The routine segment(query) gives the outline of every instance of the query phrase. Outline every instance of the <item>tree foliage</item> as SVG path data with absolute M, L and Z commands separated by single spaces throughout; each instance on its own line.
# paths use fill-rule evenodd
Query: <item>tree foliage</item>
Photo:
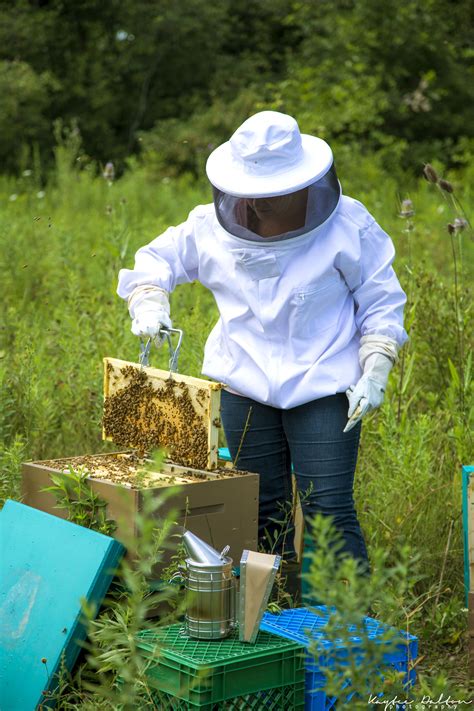
M 17 170 L 23 146 L 38 146 L 44 158 L 50 159 L 54 142 L 53 122 L 61 117 L 66 124 L 77 121 L 87 154 L 100 161 L 113 160 L 119 163 L 143 146 L 157 168 L 166 164 L 168 173 L 200 170 L 208 147 L 228 138 L 230 132 L 252 111 L 271 107 L 295 114 L 303 130 L 369 151 L 393 149 L 406 166 L 421 162 L 432 152 L 445 155 L 448 163 L 459 161 L 458 145 L 472 147 L 474 83 L 473 79 L 472 6 L 468 1 L 425 0 L 388 0 L 382 4 L 367 0 L 241 0 L 210 3 L 205 0 L 110 0 L 104 4 L 94 0 L 0 0 L 0 158 L 3 169 Z

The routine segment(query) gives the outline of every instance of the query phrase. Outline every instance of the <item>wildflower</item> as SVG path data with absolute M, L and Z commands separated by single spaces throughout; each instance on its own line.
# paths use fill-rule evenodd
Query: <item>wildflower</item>
M 415 213 L 412 202 L 410 199 L 406 199 L 402 201 L 401 208 L 399 215 L 401 217 L 405 218 L 412 217 Z
M 36 197 L 39 199 L 43 199 L 45 196 L 45 192 L 41 190 L 42 191 L 37 192 Z
M 32 175 L 32 170 L 30 169 L 25 169 L 22 173 L 22 174 L 24 177 L 28 177 Z
M 436 172 L 433 167 L 429 164 L 425 164 L 423 171 L 424 176 L 428 182 L 437 183 L 438 181 L 438 176 Z
M 103 174 L 104 179 L 112 183 L 115 177 L 115 171 L 114 166 L 112 162 L 107 162 L 104 169 Z
M 456 229 L 461 230 L 465 229 L 468 225 L 468 221 L 464 218 L 462 218 L 456 217 L 453 224 Z
M 453 188 L 452 184 L 448 181 L 443 179 L 440 179 L 438 183 L 439 187 L 446 192 L 451 193 L 453 193 Z
M 454 235 L 459 231 L 461 231 L 467 227 L 469 223 L 465 218 L 461 218 L 457 217 L 453 222 L 447 225 L 448 232 L 450 235 Z
M 12 202 L 17 200 L 18 196 L 17 194 L 11 194 L 9 197 L 9 201 L 11 201 Z
M 404 95 L 403 102 L 415 112 L 427 112 L 432 109 L 432 105 L 429 99 L 424 92 L 429 88 L 429 84 L 425 79 L 421 79 L 416 89 L 412 92 Z

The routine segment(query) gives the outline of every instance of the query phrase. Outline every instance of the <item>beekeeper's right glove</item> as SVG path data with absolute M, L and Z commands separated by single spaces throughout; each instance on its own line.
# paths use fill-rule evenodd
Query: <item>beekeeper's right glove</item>
M 140 337 L 152 337 L 157 346 L 163 345 L 164 335 L 158 336 L 161 327 L 172 328 L 172 323 L 170 317 L 170 305 L 167 291 L 159 287 L 153 286 L 141 286 L 134 289 L 128 299 L 129 313 L 133 320 L 131 329 L 133 334 Z

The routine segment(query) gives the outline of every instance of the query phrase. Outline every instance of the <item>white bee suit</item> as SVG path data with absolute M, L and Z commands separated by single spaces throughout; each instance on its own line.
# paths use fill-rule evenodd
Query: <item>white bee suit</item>
M 336 208 L 324 223 L 304 234 L 283 240 L 253 242 L 232 234 L 222 227 L 217 218 L 214 204 L 196 206 L 185 222 L 168 230 L 137 252 L 134 270 L 121 269 L 117 293 L 126 300 L 139 286 L 157 286 L 171 293 L 178 284 L 198 280 L 214 294 L 220 317 L 206 341 L 202 373 L 229 386 L 232 390 L 262 403 L 285 409 L 346 390 L 362 376 L 359 355 L 361 337 L 366 335 L 387 337 L 401 346 L 408 338 L 403 325 L 403 312 L 406 296 L 392 267 L 394 248 L 391 239 L 360 202 L 342 194 Z

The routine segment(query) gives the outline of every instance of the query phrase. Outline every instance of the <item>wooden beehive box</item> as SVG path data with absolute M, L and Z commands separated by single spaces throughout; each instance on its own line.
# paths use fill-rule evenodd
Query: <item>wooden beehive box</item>
M 164 462 L 160 471 L 143 471 L 146 461 L 138 459 L 135 453 L 127 452 L 110 453 L 25 463 L 22 474 L 23 502 L 28 505 L 66 519 L 67 511 L 56 508 L 56 500 L 53 493 L 41 491 L 52 484 L 50 477 L 52 473 L 66 479 L 69 466 L 74 468 L 85 467 L 90 474 L 87 480 L 91 487 L 107 504 L 107 517 L 115 522 L 117 526 L 113 536 L 130 548 L 130 540 L 137 537 L 136 517 L 143 509 L 144 492 L 148 490 L 158 497 L 167 488 L 179 486 L 179 492 L 168 498 L 156 514 L 157 522 L 171 510 L 178 511 L 176 523 L 187 528 L 220 551 L 225 545 L 231 545 L 230 555 L 237 563 L 244 549 L 257 549 L 258 494 L 258 475 L 229 468 L 222 460 L 214 471 L 199 470 L 183 467 L 169 461 Z M 157 566 L 156 575 L 162 566 Z
M 113 520 L 117 527 L 113 535 L 129 549 L 129 556 L 133 558 L 134 542 L 137 538 L 136 519 L 143 509 L 145 489 L 160 497 L 166 488 L 179 486 L 179 491 L 170 496 L 156 514 L 157 524 L 170 510 L 177 511 L 176 523 L 187 528 L 217 549 L 230 545 L 230 556 L 238 562 L 244 549 L 257 549 L 258 474 L 234 470 L 231 464 L 218 459 L 218 437 L 220 425 L 220 398 L 221 384 L 112 358 L 104 358 L 104 395 L 103 438 L 123 447 L 129 451 L 27 463 L 23 465 L 23 503 L 65 518 L 68 511 L 58 509 L 54 495 L 42 490 L 51 485 L 51 473 L 67 480 L 69 468 L 85 467 L 88 474 L 86 481 L 106 504 L 107 518 Z M 157 448 L 164 448 L 168 455 L 158 471 L 152 471 L 146 454 Z M 160 565 L 155 567 L 155 576 L 169 560 L 172 551 L 168 551 Z
M 469 662 L 470 678 L 474 680 L 474 591 L 468 593 L 468 644 Z
M 474 475 L 472 472 L 468 480 L 467 493 L 467 534 L 468 554 L 469 576 L 469 592 L 474 592 Z
M 466 606 L 468 603 L 468 592 L 474 592 L 474 466 L 466 466 L 462 466 L 462 510 L 463 532 L 464 562 L 464 578 L 466 601 Z
M 218 436 L 220 426 L 220 394 L 222 384 L 150 367 L 142 367 L 137 364 L 113 358 L 104 358 L 104 397 L 103 438 L 121 446 L 135 449 L 140 452 L 146 452 L 159 447 L 165 448 L 171 460 L 178 464 L 202 470 L 212 470 L 218 466 Z
M 462 498 L 464 557 L 464 574 L 466 598 L 466 603 L 468 607 L 468 646 L 470 675 L 474 679 L 474 466 L 463 466 L 462 471 Z

